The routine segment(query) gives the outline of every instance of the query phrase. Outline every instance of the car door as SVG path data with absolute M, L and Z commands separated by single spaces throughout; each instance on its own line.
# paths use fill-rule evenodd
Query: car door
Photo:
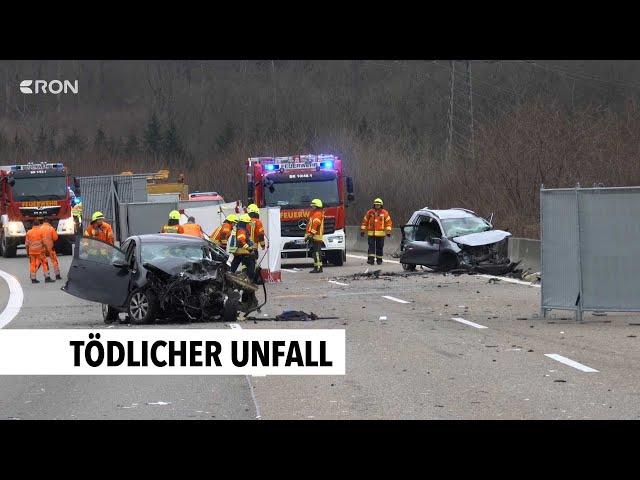
M 438 265 L 439 259 L 441 232 L 436 218 L 426 215 L 419 215 L 414 224 L 410 225 L 406 225 L 402 227 L 403 243 L 403 252 L 400 259 L 401 263 L 430 266 Z
M 92 238 L 84 237 L 79 237 L 77 241 L 72 262 L 67 277 L 67 281 L 61 290 L 82 299 L 114 306 L 123 306 L 128 298 L 130 279 L 130 272 L 123 252 L 116 247 Z

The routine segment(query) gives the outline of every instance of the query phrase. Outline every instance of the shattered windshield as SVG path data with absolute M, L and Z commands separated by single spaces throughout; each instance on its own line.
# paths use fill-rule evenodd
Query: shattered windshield
M 142 263 L 146 263 L 157 264 L 169 258 L 178 259 L 192 262 L 210 258 L 209 251 L 200 245 L 176 245 L 164 243 L 142 243 L 141 255 Z
M 265 202 L 267 206 L 282 206 L 307 207 L 313 199 L 320 198 L 325 206 L 334 206 L 340 203 L 339 198 L 337 180 L 333 180 L 275 183 L 272 186 L 274 190 L 272 193 L 269 188 L 265 188 Z
M 485 220 L 479 217 L 463 217 L 465 218 L 441 219 L 442 225 L 445 231 L 445 235 L 450 238 L 469 234 L 478 233 L 491 230 L 491 225 Z

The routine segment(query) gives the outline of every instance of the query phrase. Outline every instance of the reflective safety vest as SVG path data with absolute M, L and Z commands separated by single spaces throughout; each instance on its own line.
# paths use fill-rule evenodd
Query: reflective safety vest
M 203 233 L 202 229 L 199 224 L 192 223 L 188 223 L 181 226 L 183 230 L 182 234 L 190 235 L 196 237 L 203 237 Z
M 56 230 L 48 222 L 44 222 L 40 228 L 42 232 L 43 243 L 48 252 L 54 249 L 54 244 L 59 238 Z
M 250 239 L 253 244 L 252 248 L 255 250 L 258 250 L 258 244 L 263 250 L 265 247 L 265 233 L 263 224 L 259 218 L 252 218 L 251 222 L 248 226 Z
M 43 240 L 43 232 L 40 226 L 33 226 L 26 234 L 25 243 L 25 247 L 27 250 L 28 255 L 40 255 L 45 253 L 45 246 Z
M 181 234 L 184 233 L 183 226 L 179 225 L 164 225 L 161 230 L 160 233 L 177 233 Z
M 388 211 L 382 208 L 378 209 L 372 208 L 367 211 L 363 219 L 361 226 L 361 231 L 367 231 L 368 236 L 383 237 L 388 233 L 391 233 L 392 227 L 392 221 Z
M 234 226 L 228 241 L 228 249 L 229 253 L 233 253 L 235 255 L 245 255 L 250 253 L 251 248 L 247 238 L 247 233 L 245 229 Z
M 232 224 L 228 222 L 223 222 L 220 226 L 216 228 L 210 236 L 211 240 L 215 243 L 222 246 L 222 247 L 226 247 L 229 238 L 233 228 Z
M 107 223 L 103 221 L 101 227 L 95 227 L 92 225 L 89 226 L 85 232 L 85 236 L 92 237 L 112 245 L 114 244 L 114 239 L 112 227 Z
M 311 211 L 307 225 L 306 236 L 311 236 L 314 241 L 322 241 L 324 232 L 324 210 L 319 209 Z

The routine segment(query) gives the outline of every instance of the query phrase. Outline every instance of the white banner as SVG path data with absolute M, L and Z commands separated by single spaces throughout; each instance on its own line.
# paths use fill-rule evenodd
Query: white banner
M 265 235 L 267 240 L 268 248 L 266 251 L 260 251 L 259 255 L 258 264 L 263 268 L 267 270 L 267 276 L 266 280 L 271 281 L 281 281 L 281 235 L 280 212 L 280 207 L 260 208 L 260 218 L 262 219 L 265 230 Z
M 345 375 L 345 329 L 124 329 L 9 329 L 0 332 L 0 375 L 260 375 Z
M 184 212 L 181 216 L 181 220 L 180 223 L 183 224 L 187 222 L 189 216 L 194 216 L 197 222 L 202 228 L 207 235 L 211 234 L 217 227 L 221 225 L 225 218 L 230 214 L 234 213 L 237 206 L 237 201 L 216 205 L 202 206 L 198 207 L 195 201 L 193 207 L 184 208 Z

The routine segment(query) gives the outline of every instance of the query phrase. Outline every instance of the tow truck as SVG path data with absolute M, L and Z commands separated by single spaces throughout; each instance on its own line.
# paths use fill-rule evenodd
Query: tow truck
M 281 246 L 282 258 L 310 258 L 304 239 L 308 218 L 311 210 L 310 203 L 315 197 L 321 199 L 324 205 L 325 217 L 323 241 L 323 249 L 325 260 L 341 267 L 346 260 L 345 208 L 354 198 L 353 179 L 344 175 L 343 162 L 338 156 L 325 154 L 315 155 L 314 154 L 276 157 L 249 157 L 246 163 L 249 203 L 255 203 L 260 207 L 279 206 L 281 210 Z
M 71 197 L 67 170 L 63 163 L 26 163 L 28 164 L 0 166 L 0 252 L 4 258 L 15 257 L 18 247 L 24 244 L 26 233 L 35 218 L 46 218 L 57 231 L 59 238 L 56 244 L 56 251 L 61 254 L 71 254 L 76 232 L 76 224 L 71 212 Z

